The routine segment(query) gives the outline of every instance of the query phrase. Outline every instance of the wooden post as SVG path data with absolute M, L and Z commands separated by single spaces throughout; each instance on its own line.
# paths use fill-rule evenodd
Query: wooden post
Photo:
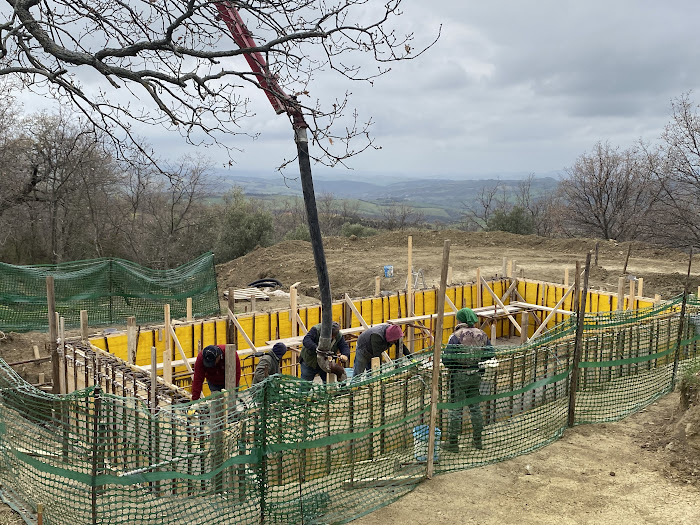
M 578 311 L 578 307 L 580 299 L 580 294 L 581 290 L 580 283 L 580 263 L 577 259 L 575 269 L 576 273 L 575 278 L 574 295 L 572 303 L 572 311 Z
M 379 296 L 381 292 L 381 278 L 380 276 L 376 276 L 375 279 L 375 296 Z
M 59 354 L 60 360 L 59 378 L 60 394 L 67 394 L 67 365 L 66 356 L 65 333 L 65 318 L 60 316 L 59 327 L 59 337 L 61 342 L 60 347 L 61 350 Z
M 188 297 L 186 301 L 186 321 L 189 322 L 193 321 L 193 311 L 192 305 L 193 307 L 192 298 Z
M 583 330 L 586 307 L 591 257 L 590 251 L 587 255 L 584 277 L 583 292 L 578 312 L 576 336 L 572 366 L 569 396 L 568 419 L 568 426 L 571 427 L 575 424 L 575 414 L 576 392 L 578 384 L 580 370 L 579 365 L 581 359 Z
M 655 294 L 654 299 L 654 303 L 657 304 L 661 301 L 661 295 L 659 294 Z M 700 293 L 700 290 L 699 291 Z
M 635 291 L 635 287 L 636 283 L 634 279 L 630 279 L 629 298 L 628 306 L 628 310 L 633 310 L 634 308 L 635 298 L 636 296 Z
M 55 296 L 54 277 L 50 275 L 46 277 L 48 314 L 49 330 L 49 339 L 52 367 L 52 394 L 60 394 L 60 365 L 57 346 L 58 330 L 56 319 Z
M 289 318 L 291 322 L 291 333 L 292 337 L 298 336 L 298 325 L 297 321 L 298 307 L 298 301 L 297 288 L 300 282 L 295 282 L 290 288 L 290 309 Z
M 382 425 L 380 416 L 381 410 L 381 394 L 380 381 L 371 382 L 371 396 L 372 418 L 371 423 L 373 430 Z M 384 431 L 380 431 L 380 434 L 372 437 L 372 459 L 378 458 L 381 454 L 381 436 Z M 380 374 L 381 360 L 378 356 L 371 359 L 371 372 L 372 376 L 376 376 Z
M 36 359 L 40 359 L 41 357 L 38 345 L 33 345 L 34 358 Z
M 643 290 L 644 280 L 641 276 L 640 278 L 638 278 L 637 296 L 641 298 L 642 296 L 643 298 Z
M 170 329 L 171 329 L 170 304 L 164 304 L 164 318 L 165 322 L 164 335 L 165 347 L 163 355 L 163 379 L 168 384 L 172 384 L 172 339 Z
M 567 287 L 569 286 L 569 268 L 567 267 L 565 268 L 564 277 L 564 286 Z
M 508 278 L 512 277 L 512 267 L 513 261 L 511 260 L 510 259 L 507 263 L 506 277 L 508 277 Z
M 689 290 L 691 270 L 693 254 L 693 246 L 690 249 L 688 267 L 686 279 L 684 285 L 683 298 L 680 312 L 679 325 L 676 342 L 676 346 L 674 354 L 674 358 L 671 383 L 672 392 L 675 388 L 680 355 L 680 350 L 683 336 L 687 301 Z
M 625 277 L 621 276 L 618 280 L 618 291 L 617 296 L 618 300 L 617 309 L 619 311 L 624 311 L 624 287 Z
M 414 306 L 413 283 L 412 258 L 412 236 L 408 236 L 408 273 L 406 293 L 407 307 L 407 317 L 410 317 L 414 315 Z M 406 332 L 407 339 L 409 352 L 414 353 L 414 329 L 408 325 Z
M 88 334 L 88 310 L 80 310 L 80 320 L 81 338 L 83 342 L 87 342 L 89 337 Z
M 627 272 L 627 268 L 630 255 L 632 247 L 631 242 L 628 247 L 628 249 L 624 264 L 622 273 L 623 273 L 624 276 Z
M 434 458 L 435 432 L 437 416 L 437 406 L 439 394 L 440 365 L 441 361 L 442 334 L 447 276 L 450 247 L 450 241 L 445 239 L 443 249 L 443 255 L 440 286 L 438 294 L 438 307 L 434 340 L 432 380 L 431 388 L 429 429 L 428 440 L 427 467 L 426 475 L 428 479 L 432 479 L 434 472 Z
M 449 266 L 448 268 L 446 285 L 449 286 L 452 284 L 453 276 L 453 270 L 452 266 Z
M 492 322 L 490 331 L 491 333 L 490 337 L 492 346 L 495 346 L 497 338 L 497 333 L 495 321 L 493 322 Z
M 151 353 L 151 372 L 150 377 L 151 381 L 150 390 L 150 405 L 151 413 L 155 414 L 157 410 L 157 403 L 158 405 L 157 396 L 157 350 L 155 346 L 152 346 Z
M 482 307 L 482 295 L 481 272 L 479 266 L 476 270 L 477 292 L 476 307 L 478 308 Z
M 136 354 L 136 346 L 137 342 L 136 337 L 137 337 L 136 330 L 136 320 L 134 316 L 129 316 L 131 317 L 127 317 L 127 358 L 129 364 L 135 364 Z
M 529 315 L 529 311 L 523 311 L 521 315 L 521 335 L 520 340 L 521 344 L 527 342 L 528 338 Z
M 43 504 L 39 503 L 38 505 L 37 503 L 37 525 L 43 525 L 43 513 L 44 507 L 43 509 Z
M 596 241 L 595 246 L 595 253 L 594 266 L 597 267 L 598 265 L 598 261 L 599 245 L 599 241 Z
M 238 364 L 238 359 L 236 359 L 237 350 L 236 349 L 236 345 L 226 345 L 226 358 L 224 361 L 226 371 L 225 380 L 225 387 L 228 393 L 227 399 L 229 400 L 228 410 L 232 411 L 236 411 L 236 395 L 238 394 L 236 380 L 236 368 Z
M 501 273 L 502 278 L 505 278 L 506 277 L 507 269 L 507 259 L 508 258 L 504 257 L 502 259 L 502 275 Z

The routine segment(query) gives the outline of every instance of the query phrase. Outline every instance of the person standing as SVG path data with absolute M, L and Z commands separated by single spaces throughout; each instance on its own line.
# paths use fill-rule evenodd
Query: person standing
M 313 381 L 317 374 L 321 379 L 325 384 L 327 377 L 327 372 L 321 369 L 318 363 L 317 356 L 317 349 L 320 338 L 321 324 L 319 323 L 311 328 L 303 338 L 303 347 L 301 351 L 301 378 L 308 381 Z M 338 322 L 332 322 L 331 345 L 330 351 L 331 355 L 338 355 L 344 367 L 349 363 L 350 355 L 350 349 L 348 344 L 340 332 L 340 326 Z
M 211 393 L 221 391 L 225 386 L 225 349 L 226 345 L 208 345 L 197 356 L 193 372 L 194 372 L 191 390 L 192 394 L 192 400 L 200 400 L 204 380 L 206 379 Z M 239 385 L 241 369 L 240 360 L 237 353 L 234 353 L 236 361 L 236 379 L 235 383 L 236 387 Z
M 446 348 L 442 355 L 442 362 L 449 371 L 450 402 L 454 404 L 460 404 L 469 399 L 480 395 L 480 386 L 485 367 L 492 365 L 495 353 L 486 333 L 477 327 L 478 317 L 470 308 L 463 308 L 456 313 L 458 323 L 450 337 Z M 463 405 L 449 410 L 447 437 L 442 449 L 449 452 L 459 452 L 459 437 L 461 433 L 463 416 Z M 483 429 L 483 417 L 480 404 L 477 400 L 468 405 L 472 424 L 472 443 L 475 449 L 483 449 L 482 433 Z
M 266 351 L 261 357 L 255 369 L 253 379 L 253 385 L 261 382 L 268 377 L 280 373 L 280 363 L 287 350 L 285 343 L 277 342 L 271 349 Z
M 381 356 L 392 345 L 397 345 L 397 349 L 403 336 L 403 332 L 400 326 L 391 324 L 379 324 L 364 331 L 358 338 L 356 347 L 355 358 L 353 369 L 353 377 L 358 376 L 371 368 L 371 362 L 372 358 Z M 406 346 L 402 344 L 402 353 L 407 356 L 411 354 Z

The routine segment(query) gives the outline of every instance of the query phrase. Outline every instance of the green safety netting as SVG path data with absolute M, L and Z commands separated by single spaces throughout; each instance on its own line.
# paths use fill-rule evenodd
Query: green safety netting
M 115 524 L 344 523 L 367 513 L 409 492 L 425 477 L 431 400 L 432 354 L 422 353 L 390 363 L 342 383 L 322 385 L 279 374 L 244 391 L 219 393 L 197 402 L 153 408 L 134 398 L 115 395 L 93 387 L 61 397 L 34 389 L 0 361 L 0 480 L 4 491 L 29 510 L 44 505 L 44 523 L 71 525 L 85 523 Z M 619 420 L 671 390 L 675 372 L 698 361 L 700 303 L 692 296 L 682 323 L 679 300 L 644 310 L 586 315 L 584 325 L 576 395 L 570 396 L 576 328 L 576 318 L 525 345 L 495 349 L 444 347 L 438 391 L 436 473 L 476 467 L 532 451 L 557 439 L 564 431 L 572 398 L 576 424 Z
M 87 310 L 90 326 L 123 323 L 126 317 L 135 315 L 139 323 L 163 321 L 163 305 L 171 304 L 171 317 L 186 317 L 187 298 L 192 298 L 193 315 L 200 316 L 216 315 L 220 313 L 213 254 L 207 253 L 177 268 L 169 270 L 155 270 L 121 259 L 105 258 L 48 265 L 18 266 L 0 263 L 0 330 L 15 331 L 46 330 L 48 326 L 47 276 L 54 276 L 56 311 L 65 319 L 66 327 L 79 327 L 81 310 Z

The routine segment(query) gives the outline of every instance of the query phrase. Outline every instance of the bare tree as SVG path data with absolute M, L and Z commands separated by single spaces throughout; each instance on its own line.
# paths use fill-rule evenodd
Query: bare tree
M 473 201 L 466 201 L 462 202 L 463 210 L 462 219 L 463 227 L 468 231 L 477 231 L 485 228 L 489 220 L 496 211 L 506 212 L 509 207 L 506 188 L 499 179 L 493 184 L 483 185 L 479 194 Z
M 685 246 L 700 246 L 700 115 L 695 104 L 690 100 L 690 94 L 685 94 L 672 101 L 672 118 L 662 134 L 663 143 L 658 151 L 647 151 L 647 165 L 654 174 L 661 190 L 659 194 L 661 205 L 659 212 L 654 215 L 654 222 L 651 232 L 656 240 L 667 243 Z
M 644 216 L 652 209 L 658 199 L 658 192 L 653 188 L 651 175 L 638 150 L 634 148 L 622 151 L 608 143 L 599 143 L 594 146 L 592 151 L 581 155 L 572 167 L 566 170 L 567 176 L 560 182 L 559 191 L 568 212 L 562 217 L 562 228 L 570 235 L 589 235 L 607 239 L 628 240 L 638 239 L 642 236 Z
M 393 202 L 388 205 L 382 207 L 380 213 L 383 219 L 383 226 L 390 230 L 402 230 L 418 226 L 424 222 L 425 214 L 404 203 Z
M 347 93 L 323 98 L 312 95 L 312 78 L 323 72 L 335 72 L 350 80 L 370 80 L 389 71 L 389 62 L 417 57 L 427 48 L 413 49 L 413 34 L 399 35 L 390 25 L 401 12 L 401 1 L 350 0 L 328 3 L 317 0 L 257 2 L 195 0 L 184 2 L 173 0 L 132 0 L 128 2 L 75 2 L 71 0 L 4 0 L 0 10 L 0 76 L 9 75 L 19 78 L 25 87 L 43 94 L 47 92 L 86 115 L 93 125 L 114 137 L 117 148 L 124 137 L 138 144 L 133 125 L 137 123 L 156 124 L 180 133 L 191 144 L 215 143 L 231 149 L 230 135 L 244 133 L 240 120 L 254 115 L 242 87 L 251 85 L 270 90 L 269 78 L 274 78 L 280 89 L 295 96 L 300 110 L 311 117 L 309 125 L 318 149 L 317 160 L 333 165 L 373 145 L 368 130 L 371 120 L 362 120 L 348 108 Z M 229 7 L 238 11 L 253 41 L 260 44 L 240 48 L 227 28 Z M 239 57 L 260 53 L 267 63 L 263 75 L 243 67 Z M 97 89 L 85 87 L 82 82 L 90 74 L 103 78 Z M 279 102 L 287 96 L 268 92 L 268 96 L 282 113 Z M 361 65 L 366 55 L 380 65 L 366 70 Z

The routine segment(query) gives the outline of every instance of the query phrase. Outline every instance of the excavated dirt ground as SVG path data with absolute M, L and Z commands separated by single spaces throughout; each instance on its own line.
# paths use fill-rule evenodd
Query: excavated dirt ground
M 557 442 L 534 453 L 490 466 L 436 477 L 395 503 L 355 521 L 365 525 L 402 523 L 575 524 L 700 523 L 700 437 L 700 410 L 694 404 L 686 411 L 680 410 L 677 393 L 666 396 L 643 411 L 617 423 L 581 426 L 570 430 Z M 577 259 L 584 266 L 587 251 L 595 249 L 594 239 L 551 239 L 494 232 L 423 231 L 412 233 L 414 271 L 422 270 L 426 287 L 438 286 L 445 238 L 451 241 L 450 260 L 454 282 L 474 282 L 478 266 L 485 278 L 502 274 L 503 257 L 514 260 L 527 278 L 563 283 L 565 268 L 569 268 L 572 282 Z M 325 251 L 334 299 L 374 295 L 375 277 L 383 274 L 384 265 L 394 266 L 394 278 L 381 278 L 382 290 L 394 292 L 405 287 L 407 271 L 407 232 L 358 239 L 326 238 Z M 299 281 L 300 305 L 318 303 L 317 280 L 310 243 L 290 240 L 268 248 L 259 248 L 244 257 L 216 266 L 222 304 L 224 290 L 247 287 L 250 282 L 263 278 L 276 278 L 283 285 L 269 301 L 256 301 L 258 311 L 289 307 L 288 287 Z M 666 299 L 682 293 L 688 265 L 688 254 L 633 242 L 626 274 L 644 278 L 644 296 L 659 294 Z M 630 244 L 600 240 L 597 265 L 590 273 L 590 287 L 616 292 Z M 33 358 L 32 345 L 37 344 L 43 356 L 46 333 L 0 334 L 0 356 L 9 363 Z M 50 380 L 50 364 L 17 365 L 16 370 L 29 381 L 36 384 L 40 371 Z M 0 504 L 0 525 L 23 523 Z M 698 271 L 691 272 L 690 291 L 696 291 L 700 281 Z M 235 310 L 243 312 L 250 303 L 239 301 Z

